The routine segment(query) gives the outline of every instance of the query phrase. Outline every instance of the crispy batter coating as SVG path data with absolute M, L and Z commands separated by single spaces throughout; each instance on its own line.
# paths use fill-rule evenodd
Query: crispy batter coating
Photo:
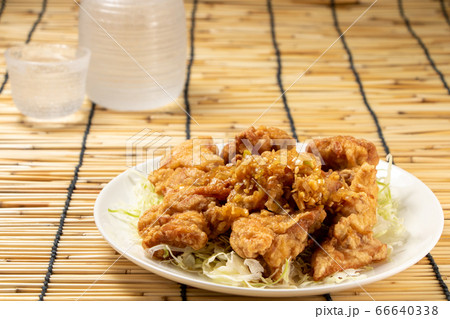
M 161 204 L 153 206 L 140 217 L 138 224 L 138 230 L 143 240 L 143 247 L 148 248 L 163 243 L 183 248 L 189 246 L 195 249 L 199 249 L 203 247 L 209 238 L 214 238 L 228 231 L 235 220 L 239 218 L 248 216 L 248 210 L 231 204 L 226 204 L 222 206 L 216 202 L 214 197 L 208 197 L 194 193 L 196 189 L 183 194 L 179 192 L 169 192 L 166 196 Z M 182 216 L 188 213 L 185 217 Z
M 206 211 L 210 207 L 216 205 L 215 198 L 211 197 L 208 197 L 194 193 L 189 190 L 185 191 L 172 191 L 167 193 L 164 197 L 162 202 L 158 205 L 153 206 L 147 211 L 142 214 L 138 223 L 138 229 L 140 232 L 151 226 L 154 221 L 154 215 L 159 216 L 167 215 L 169 216 L 187 211 L 200 211 L 198 212 Z
M 375 167 L 367 163 L 363 163 L 362 167 L 355 167 L 350 171 L 345 172 L 347 181 L 351 181 L 351 185 L 345 185 L 331 195 L 330 202 L 332 213 L 336 215 L 334 224 L 330 229 L 329 236 L 322 244 L 322 248 L 318 248 L 315 252 L 312 258 L 312 264 L 314 272 L 313 276 L 315 280 L 319 280 L 337 271 L 350 268 L 359 268 L 373 262 L 383 260 L 387 257 L 387 246 L 373 237 L 372 229 L 376 222 L 376 212 L 378 188 L 376 182 L 376 171 Z
M 230 174 L 228 170 L 224 171 L 224 161 L 217 153 L 217 148 L 210 137 L 205 137 L 186 141 L 172 149 L 170 154 L 161 160 L 161 168 L 149 174 L 149 180 L 155 187 L 157 193 L 164 195 L 163 203 L 153 207 L 141 216 L 137 227 L 143 240 L 143 246 L 147 248 L 163 243 L 183 248 L 189 246 L 195 249 L 200 249 L 207 243 L 209 234 L 216 236 L 220 233 L 219 229 L 210 230 L 212 219 L 215 223 L 219 218 L 214 219 L 204 212 L 214 209 L 220 200 L 225 200 L 231 191 L 230 180 Z M 236 211 L 223 210 L 221 221 L 230 223 Z M 227 229 L 226 225 L 221 225 L 220 229 Z
M 280 275 L 282 267 L 288 258 L 294 258 L 303 251 L 307 244 L 308 234 L 316 230 L 321 224 L 326 215 L 325 211 L 320 207 L 302 213 L 284 214 L 275 214 L 263 209 L 260 213 L 253 213 L 247 218 L 240 218 L 233 224 L 230 239 L 230 243 L 235 252 L 240 256 L 244 258 L 255 258 L 262 256 L 272 273 L 276 272 Z
M 175 169 L 169 168 L 161 168 L 152 172 L 148 177 L 149 181 L 155 186 L 155 190 L 158 194 L 165 195 L 168 191 L 176 189 L 182 186 L 189 186 L 202 180 L 202 179 L 206 174 L 204 171 L 194 167 L 179 167 Z
M 138 224 L 138 229 L 143 239 L 143 246 L 147 248 L 163 243 L 183 248 L 189 246 L 195 249 L 201 249 L 206 243 L 202 233 L 214 238 L 230 229 L 231 225 L 237 218 L 248 215 L 248 210 L 229 204 L 223 206 L 218 202 L 221 200 L 226 200 L 231 190 L 229 186 L 231 171 L 224 172 L 223 169 L 218 167 L 209 173 L 203 172 L 201 178 L 196 183 L 189 185 L 185 183 L 180 183 L 177 188 L 168 188 L 161 204 L 152 207 L 140 217 Z M 190 212 L 190 217 L 195 212 L 201 215 L 205 223 L 201 228 L 197 217 L 191 225 L 188 219 L 183 219 L 179 215 L 185 214 L 183 212 Z M 184 177 L 185 170 L 191 171 L 193 168 L 178 168 L 174 171 Z M 170 216 L 176 216 L 176 227 L 169 226 L 165 226 L 165 223 L 172 223 L 169 225 L 175 225 Z M 198 244 L 194 242 L 195 238 L 199 240 Z M 158 235 L 152 236 L 156 231 Z M 183 224 L 178 221 L 183 220 Z M 162 216 L 158 219 L 157 220 L 157 216 Z M 192 236 L 188 235 L 192 232 Z
M 261 126 L 256 129 L 252 126 L 235 136 L 235 143 L 227 144 L 222 151 L 222 156 L 227 163 L 233 161 L 233 158 L 241 159 L 245 151 L 255 155 L 260 155 L 264 152 L 274 150 L 279 150 L 282 148 L 290 149 L 295 148 L 296 140 L 283 130 L 278 128 Z
M 164 195 L 169 191 L 178 189 L 184 186 L 195 186 L 198 194 L 217 197 L 221 200 L 225 200 L 229 193 L 231 188 L 231 176 L 233 169 L 225 167 L 223 159 L 217 155 L 217 147 L 211 144 L 212 138 L 202 137 L 201 139 L 189 140 L 175 147 L 169 155 L 161 160 L 162 165 L 159 169 L 152 172 L 148 177 L 149 181 L 155 186 L 155 191 L 159 194 Z
M 372 165 L 377 166 L 379 159 L 375 144 L 363 139 L 359 139 L 349 136 L 336 136 L 334 137 L 319 139 L 315 139 L 307 146 L 307 151 L 314 154 L 318 152 L 324 161 L 326 166 L 334 170 L 338 170 L 356 167 L 361 165 L 366 162 Z
M 189 246 L 195 249 L 199 249 L 206 245 L 210 231 L 208 226 L 208 222 L 203 213 L 203 212 L 216 205 L 215 198 L 196 194 L 189 191 L 184 192 L 180 191 L 172 191 L 167 193 L 161 204 L 153 206 L 140 217 L 138 224 L 138 231 L 142 238 L 142 243 L 145 249 L 160 244 L 167 244 L 183 248 Z
M 234 186 L 234 178 L 233 180 L 234 167 L 219 166 L 214 168 L 210 171 L 203 175 L 195 184 L 193 191 L 197 194 L 213 197 L 220 201 L 226 201 L 226 200 Z
M 168 168 L 175 169 L 179 167 L 194 167 L 204 171 L 208 171 L 214 167 L 221 165 L 224 165 L 224 161 L 218 154 L 218 148 L 213 142 L 213 138 L 206 136 L 208 137 L 201 137 L 194 139 L 188 140 L 176 146 L 171 150 L 170 154 L 161 159 L 160 164 L 162 168 Z
M 343 246 L 342 244 L 337 238 L 333 237 L 322 244 L 322 249 L 318 248 L 313 255 L 312 264 L 314 271 L 313 280 L 319 280 L 338 271 L 342 271 L 346 269 L 357 269 L 366 266 L 373 262 L 385 260 L 387 256 L 387 247 L 378 240 L 374 238 L 372 233 L 364 235 L 349 234 L 349 241 L 355 242 L 352 245 Z
M 160 215 L 156 212 L 150 211 L 146 215 L 146 220 L 151 220 L 152 222 L 151 227 L 145 228 L 140 228 L 140 235 L 141 235 L 144 248 L 148 248 L 162 243 L 182 248 L 189 246 L 195 249 L 199 249 L 205 246 L 208 240 L 208 233 L 207 222 L 203 214 L 196 211 L 185 211 L 181 213 L 177 213 L 172 215 L 166 214 Z
M 341 188 L 336 191 L 330 196 L 329 203 L 334 213 L 339 215 L 348 216 L 352 214 L 361 214 L 365 216 L 370 217 L 372 221 L 368 227 L 372 228 L 376 221 L 376 212 L 378 193 L 378 187 L 376 183 L 376 171 L 375 167 L 365 162 L 361 167 L 356 167 L 351 170 L 351 177 L 347 178 L 347 182 L 350 182 L 350 184 L 345 183 Z
M 210 238 L 214 238 L 221 234 L 227 232 L 231 227 L 235 221 L 241 217 L 245 217 L 249 216 L 248 210 L 229 203 L 225 204 L 227 205 L 221 206 L 215 206 L 208 209 L 204 214 L 205 217 L 208 222 L 208 224 L 210 231 Z

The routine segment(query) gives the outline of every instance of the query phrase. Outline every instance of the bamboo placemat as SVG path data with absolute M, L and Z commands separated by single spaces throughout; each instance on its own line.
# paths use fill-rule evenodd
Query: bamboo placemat
M 446 300 L 442 285 L 449 284 L 450 266 L 450 93 L 446 87 L 450 71 L 450 23 L 448 19 L 449 1 L 429 0 L 379 1 L 309 69 L 310 65 L 338 38 L 373 1 L 339 0 L 335 8 L 324 0 L 275 0 L 271 4 L 261 0 L 194 1 L 186 1 L 186 17 L 189 29 L 192 25 L 192 60 L 186 96 L 178 98 L 181 105 L 188 105 L 193 121 L 174 103 L 154 111 L 122 113 L 110 111 L 86 101 L 81 110 L 67 119 L 50 122 L 37 122 L 23 116 L 16 109 L 11 98 L 9 82 L 3 80 L 6 71 L 4 57 L 0 55 L 0 292 L 0 300 L 89 300 L 238 300 L 253 299 L 220 294 L 180 285 L 155 275 L 122 258 L 110 266 L 119 256 L 102 238 L 95 226 L 92 211 L 94 202 L 102 187 L 126 168 L 126 140 L 146 127 L 172 137 L 169 144 L 174 145 L 185 139 L 187 134 L 194 136 L 207 134 L 219 139 L 229 137 L 252 124 L 280 95 L 281 88 L 287 89 L 299 75 L 308 70 L 298 82 L 259 119 L 256 124 L 272 125 L 296 132 L 300 140 L 309 137 L 348 134 L 373 140 L 383 156 L 388 147 L 397 164 L 425 182 L 439 198 L 445 213 L 445 228 L 439 243 L 431 252 L 439 271 L 433 268 L 428 257 L 400 274 L 364 287 L 375 300 Z M 0 5 L 0 50 L 26 41 L 77 44 L 77 3 L 67 0 L 1 0 Z M 312 296 L 293 300 L 372 300 L 362 289 L 354 289 L 325 296 Z M 274 44 L 279 48 L 279 62 Z

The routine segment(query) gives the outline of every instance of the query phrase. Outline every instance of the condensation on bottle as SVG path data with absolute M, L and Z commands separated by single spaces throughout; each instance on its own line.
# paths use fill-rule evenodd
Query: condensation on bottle
M 87 80 L 87 94 L 92 101 L 107 108 L 121 111 L 154 109 L 172 102 L 179 96 L 183 88 L 186 69 L 186 22 L 183 0 L 84 0 L 81 5 L 79 17 L 79 45 L 90 48 L 92 53 Z

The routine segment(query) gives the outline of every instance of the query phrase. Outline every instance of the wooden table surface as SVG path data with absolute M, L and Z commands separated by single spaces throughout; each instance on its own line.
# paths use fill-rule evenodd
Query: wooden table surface
M 186 138 L 188 126 L 193 137 L 206 134 L 218 139 L 228 138 L 251 125 L 273 125 L 297 133 L 299 139 L 344 134 L 371 139 L 382 157 L 388 148 L 398 165 L 418 177 L 431 188 L 440 201 L 445 213 L 445 227 L 441 239 L 431 253 L 409 269 L 387 279 L 365 286 L 366 291 L 355 289 L 334 293 L 330 297 L 335 300 L 447 300 L 450 266 L 450 64 L 450 2 L 446 0 L 379 0 L 353 25 L 355 21 L 372 4 L 372 0 L 340 1 L 334 8 L 325 0 L 272 0 L 272 12 L 265 0 L 185 0 L 187 28 L 193 27 L 193 56 L 187 98 L 180 97 L 177 102 L 184 107 L 188 102 L 193 122 L 175 102 L 153 111 L 120 113 L 108 110 L 87 100 L 80 111 L 66 119 L 40 122 L 24 116 L 15 108 L 6 71 L 4 56 L 0 58 L 0 300 L 150 300 L 230 300 L 257 299 L 214 293 L 195 288 L 182 286 L 153 274 L 121 258 L 109 268 L 119 256 L 102 238 L 93 221 L 93 204 L 100 190 L 115 176 L 127 168 L 126 140 L 147 128 L 172 137 L 169 144 L 174 145 Z M 33 43 L 56 43 L 77 44 L 78 5 L 70 0 L 0 0 L 0 51 L 29 40 Z M 287 91 L 285 102 L 279 98 L 281 89 L 276 77 L 279 66 L 273 39 L 279 46 L 282 84 Z M 299 300 L 325 300 L 326 295 L 290 299 Z

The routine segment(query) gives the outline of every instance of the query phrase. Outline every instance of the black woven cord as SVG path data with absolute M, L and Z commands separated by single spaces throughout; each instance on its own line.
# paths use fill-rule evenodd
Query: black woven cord
M 0 87 L 0 94 L 1 94 L 8 80 L 9 75 L 8 75 L 7 71 L 4 76 L 4 79 Z M 2 0 L 0 6 L 0 22 L 3 13 L 6 6 L 6 0 Z
M 192 66 L 194 61 L 195 53 L 195 49 L 194 45 L 195 39 L 195 23 L 198 0 L 194 0 L 193 5 L 191 16 L 190 40 L 190 54 L 189 61 L 187 67 L 187 71 L 185 84 L 184 89 L 184 96 L 186 115 L 187 113 L 185 129 L 186 135 L 186 139 L 191 139 L 191 112 L 189 98 L 189 89 L 191 73 Z
M 0 87 L 0 95 L 3 92 L 4 88 L 5 87 L 7 82 L 8 82 L 9 76 L 8 72 L 5 72 L 4 78 L 2 83 Z
M 187 286 L 184 284 L 180 284 L 180 292 L 181 300 L 183 301 L 187 301 Z
M 64 207 L 60 217 L 59 225 L 54 239 L 47 271 L 43 284 L 39 298 L 40 301 L 43 301 L 47 291 L 51 276 L 53 272 L 53 268 L 56 257 L 60 239 L 63 233 L 63 229 L 68 210 L 70 205 L 73 193 L 76 188 L 76 184 L 78 179 L 79 171 L 83 164 L 84 154 L 85 154 L 87 138 L 89 134 L 96 106 L 95 103 L 92 103 L 82 142 L 78 163 L 75 168 L 73 178 L 68 188 L 68 191 Z
M 330 294 L 328 293 L 323 295 L 325 297 L 326 301 L 333 301 L 333 300 Z
M 43 0 L 41 10 L 39 13 L 37 18 L 28 34 L 27 38 L 25 42 L 27 44 L 31 41 L 32 37 L 33 34 L 38 25 L 41 21 L 43 16 L 45 13 L 47 6 L 47 0 Z
M 278 44 L 276 39 L 275 22 L 273 9 L 271 0 L 267 0 L 267 5 L 268 11 L 270 18 L 271 36 L 273 45 L 275 52 L 277 63 L 277 72 L 276 76 L 278 85 L 282 96 L 281 96 L 286 113 L 290 126 L 293 137 L 298 141 L 298 138 L 294 121 L 288 104 L 286 95 L 282 80 L 282 68 L 281 55 Z
M 450 25 L 450 21 L 449 14 L 448 14 L 446 9 L 444 0 L 440 0 L 440 4 L 443 15 L 445 18 L 448 25 Z
M 6 4 L 6 0 L 2 0 L 0 4 L 0 20 L 1 20 L 2 15 L 4 11 Z
M 384 135 L 377 116 L 370 105 L 367 98 L 362 82 L 358 73 L 355 67 L 352 54 L 340 27 L 336 11 L 335 2 L 334 0 L 331 0 L 331 4 L 332 14 L 336 31 L 341 36 L 341 40 L 344 48 L 347 54 L 350 65 L 352 71 L 359 88 L 360 93 L 364 103 L 372 118 L 376 126 L 377 132 L 380 139 L 382 143 L 384 150 L 386 154 L 390 154 L 390 150 L 385 139 Z
M 398 0 L 398 6 L 400 14 L 407 28 L 410 33 L 417 41 L 423 50 L 431 66 L 439 76 L 444 86 L 447 90 L 448 94 L 450 94 L 450 89 L 446 81 L 444 76 L 437 67 L 428 50 L 425 44 L 419 36 L 415 32 L 412 27 L 410 22 L 404 11 L 403 2 L 402 0 Z M 442 289 L 447 300 L 450 301 L 450 293 L 448 287 L 443 279 L 438 266 L 430 252 L 429 254 L 428 252 L 427 257 L 431 265 L 437 279 Z M 450 24 L 448 15 L 445 9 L 445 6 L 442 0 L 441 1 L 441 6 L 442 10 L 448 24 Z
M 439 268 L 430 252 L 426 255 L 430 263 L 438 281 L 439 281 L 440 286 L 441 286 L 447 300 L 450 301 L 450 293 L 448 287 L 445 283 L 440 272 Z
M 0 6 L 0 22 L 3 13 L 6 6 L 6 0 L 2 0 Z M 5 85 L 8 79 L 8 73 L 6 72 L 4 76 L 4 79 L 0 87 L 0 95 L 3 90 Z
M 27 44 L 31 41 L 32 37 L 32 36 L 38 25 L 41 22 L 42 18 L 46 11 L 47 5 L 47 0 L 43 0 L 41 9 L 39 13 L 37 18 L 33 24 L 31 29 L 28 34 L 25 43 Z M 2 93 L 7 82 L 8 82 L 9 76 L 8 72 L 6 72 L 2 83 L 0 87 L 0 94 Z M 6 0 L 2 0 L 2 6 L 0 9 L 0 16 L 3 11 L 6 4 Z
M 194 0 L 191 15 L 190 41 L 190 52 L 189 61 L 187 67 L 187 71 L 185 84 L 184 89 L 184 97 L 186 116 L 185 131 L 186 139 L 191 139 L 191 111 L 189 99 L 189 88 L 192 68 L 195 56 L 195 45 L 194 47 L 195 39 L 195 35 L 196 15 L 198 3 L 198 0 Z M 180 294 L 182 301 L 187 301 L 187 286 L 184 284 L 180 284 Z
M 377 132 L 385 150 L 386 154 L 389 154 L 389 148 L 384 137 L 382 130 L 379 124 L 377 116 L 368 103 L 363 86 L 358 73 L 354 65 L 353 60 L 352 54 L 345 40 L 344 36 L 342 36 L 341 40 L 349 58 L 350 66 L 354 74 L 357 83 L 358 83 L 362 97 L 366 106 L 370 113 L 377 127 Z M 428 253 L 427 256 L 431 264 L 436 277 L 448 301 L 450 301 L 450 296 L 448 288 L 443 279 L 438 267 L 430 253 Z M 338 33 L 341 35 L 342 33 L 338 22 L 335 4 L 334 0 L 331 0 L 332 13 L 334 20 L 334 24 Z
M 441 81 L 449 94 L 450 94 L 450 87 L 449 87 L 443 74 L 437 67 L 428 50 L 425 44 L 422 40 L 415 32 L 412 27 L 410 22 L 404 11 L 403 2 L 402 0 L 398 0 L 398 8 L 401 16 L 407 28 L 410 33 L 417 41 L 420 46 L 423 50 L 425 55 L 429 62 L 431 66 L 437 74 L 441 80 Z

